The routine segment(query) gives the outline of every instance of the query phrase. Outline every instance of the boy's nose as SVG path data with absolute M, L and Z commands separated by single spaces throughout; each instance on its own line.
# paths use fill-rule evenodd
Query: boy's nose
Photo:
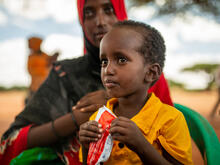
M 108 75 L 114 75 L 115 74 L 115 70 L 113 64 L 109 62 L 105 69 L 105 74 Z

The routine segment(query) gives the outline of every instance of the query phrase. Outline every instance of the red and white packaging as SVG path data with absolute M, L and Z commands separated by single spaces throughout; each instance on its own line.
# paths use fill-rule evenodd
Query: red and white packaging
M 107 161 L 111 153 L 113 144 L 113 140 L 112 137 L 109 132 L 111 122 L 117 117 L 112 113 L 113 112 L 106 107 L 104 106 L 100 108 L 99 108 L 95 121 L 96 121 L 102 125 L 103 132 L 101 138 L 96 142 L 94 142 L 90 143 L 88 155 L 87 160 L 87 164 L 90 165 L 98 165 L 102 162 L 103 162 Z

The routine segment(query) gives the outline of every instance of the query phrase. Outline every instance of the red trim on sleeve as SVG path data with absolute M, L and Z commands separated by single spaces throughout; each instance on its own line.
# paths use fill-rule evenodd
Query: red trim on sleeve
M 18 134 L 3 141 L 0 145 L 1 152 L 0 153 L 0 164 L 7 165 L 8 165 L 13 158 L 17 156 L 23 151 L 27 149 L 27 137 L 29 130 L 31 126 L 32 125 L 29 125 L 19 130 Z

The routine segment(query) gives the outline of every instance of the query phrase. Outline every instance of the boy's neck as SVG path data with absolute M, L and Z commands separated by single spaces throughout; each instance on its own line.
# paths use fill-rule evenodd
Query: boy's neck
M 141 110 L 148 100 L 150 96 L 149 94 L 145 94 L 145 96 L 137 98 L 136 99 L 131 97 L 125 98 L 120 98 L 118 99 L 118 103 L 114 108 L 114 112 L 117 116 L 121 116 L 126 117 L 130 119 L 134 116 Z

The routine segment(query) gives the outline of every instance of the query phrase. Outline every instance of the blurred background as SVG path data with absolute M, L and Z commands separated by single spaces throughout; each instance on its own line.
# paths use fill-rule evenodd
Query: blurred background
M 167 48 L 164 73 L 169 82 L 171 89 L 171 94 L 174 101 L 185 105 L 196 110 L 208 119 L 218 132 L 220 130 L 219 113 L 214 118 L 210 119 L 209 114 L 218 98 L 217 89 L 214 79 L 215 72 L 220 63 L 220 2 L 217 0 L 188 0 L 184 1 L 172 0 L 125 0 L 127 6 L 129 19 L 140 20 L 153 26 L 161 32 L 165 40 Z M 12 121 L 15 115 L 21 111 L 24 105 L 24 98 L 28 95 L 26 91 L 30 84 L 31 78 L 27 70 L 27 62 L 29 53 L 28 42 L 28 38 L 32 36 L 42 37 L 43 41 L 41 46 L 41 50 L 52 56 L 58 50 L 60 53 L 58 60 L 76 57 L 82 55 L 83 47 L 82 32 L 79 24 L 75 0 L 0 0 L 0 136 L 4 132 Z

